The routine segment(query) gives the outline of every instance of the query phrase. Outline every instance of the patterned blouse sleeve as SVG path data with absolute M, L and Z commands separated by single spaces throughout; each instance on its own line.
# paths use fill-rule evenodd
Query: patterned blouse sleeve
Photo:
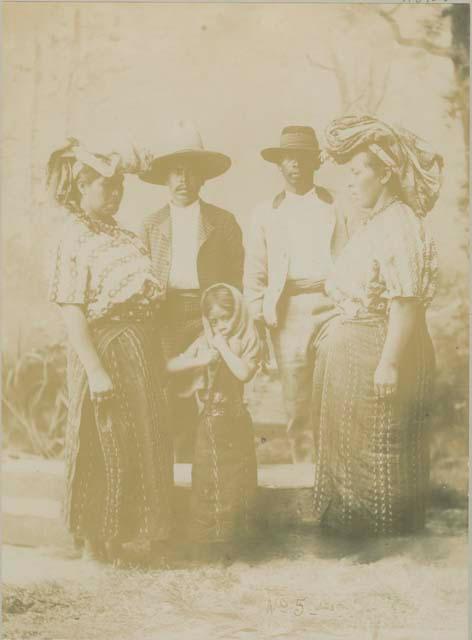
M 86 304 L 88 296 L 89 274 L 89 270 L 84 256 L 79 244 L 72 234 L 65 233 L 58 241 L 52 255 L 52 264 L 49 288 L 49 300 L 58 304 Z
M 379 245 L 379 251 L 378 258 L 381 277 L 386 289 L 382 296 L 389 299 L 400 297 L 421 299 L 425 304 L 429 303 L 435 295 L 437 275 L 437 257 L 434 243 L 425 229 L 421 220 L 410 210 L 401 209 L 396 212 L 382 228 L 383 238 Z

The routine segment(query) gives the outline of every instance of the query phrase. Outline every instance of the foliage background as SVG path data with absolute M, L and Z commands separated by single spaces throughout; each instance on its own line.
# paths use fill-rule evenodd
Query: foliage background
M 427 221 L 438 243 L 441 271 L 440 291 L 428 315 L 437 354 L 438 380 L 432 459 L 454 468 L 467 457 L 468 339 L 468 68 L 468 5 L 198 4 L 3 3 L 3 63 L 4 105 L 2 162 L 3 300 L 4 401 L 7 444 L 39 450 L 45 455 L 56 455 L 61 449 L 64 398 L 57 398 L 64 378 L 59 350 L 50 346 L 64 339 L 57 312 L 47 301 L 47 261 L 49 245 L 63 215 L 49 204 L 44 190 L 44 169 L 50 150 L 72 133 L 93 145 L 102 140 L 125 145 L 131 140 L 145 142 L 159 152 L 160 142 L 171 120 L 182 117 L 194 120 L 200 128 L 206 145 L 231 155 L 234 167 L 223 177 L 206 185 L 204 197 L 234 212 L 245 230 L 254 205 L 279 189 L 278 171 L 260 158 L 259 149 L 277 143 L 282 126 L 295 123 L 312 124 L 320 135 L 331 118 L 352 111 L 372 111 L 389 121 L 397 121 L 424 137 L 445 156 L 445 180 L 440 200 Z M 143 183 L 130 175 L 119 217 L 122 224 L 136 230 L 143 215 L 165 203 L 166 190 Z M 282 413 L 277 380 L 258 379 L 249 392 L 256 421 L 280 421 Z M 344 198 L 342 172 L 325 165 L 317 179 Z M 30 432 L 33 421 L 33 431 L 42 434 L 39 443 Z

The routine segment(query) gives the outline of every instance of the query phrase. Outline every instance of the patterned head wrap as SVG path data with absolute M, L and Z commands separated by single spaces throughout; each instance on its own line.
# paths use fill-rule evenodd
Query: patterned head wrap
M 335 161 L 340 161 L 348 157 L 361 147 L 366 147 L 397 175 L 402 194 L 402 198 L 418 216 L 424 217 L 433 207 L 436 202 L 440 192 L 443 162 L 443 157 L 429 149 L 426 142 L 411 132 L 401 127 L 393 127 L 374 117 L 368 116 L 346 116 L 335 120 L 329 125 L 326 132 L 327 152 Z
M 93 153 L 87 150 L 76 138 L 70 137 L 65 145 L 54 151 L 50 156 L 47 167 L 47 186 L 51 194 L 58 204 L 64 206 L 70 206 L 75 205 L 73 193 L 76 179 L 82 169 L 87 166 L 95 170 L 99 175 L 109 178 L 119 172 L 124 173 L 137 173 L 146 168 L 149 161 L 149 157 L 132 146 L 123 152 Z

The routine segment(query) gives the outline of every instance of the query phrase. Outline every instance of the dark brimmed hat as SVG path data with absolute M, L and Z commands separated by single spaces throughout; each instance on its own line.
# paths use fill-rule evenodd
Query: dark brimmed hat
M 184 121 L 179 121 L 169 136 L 168 152 L 153 158 L 149 169 L 138 174 L 140 179 L 151 184 L 166 185 L 169 170 L 183 161 L 190 161 L 194 163 L 202 177 L 206 180 L 214 178 L 226 172 L 231 167 L 231 159 L 222 153 L 204 150 L 202 139 L 197 129 L 191 123 Z
M 308 126 L 287 126 L 282 130 L 279 147 L 264 148 L 261 152 L 262 157 L 267 161 L 279 164 L 287 152 L 294 151 L 305 152 L 319 161 L 320 157 L 320 149 L 316 134 L 313 128 Z

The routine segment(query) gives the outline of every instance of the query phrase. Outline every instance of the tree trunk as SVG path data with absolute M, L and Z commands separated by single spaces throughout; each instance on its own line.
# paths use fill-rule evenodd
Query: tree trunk
M 40 86 L 42 78 L 42 73 L 41 69 L 42 61 L 42 52 L 40 40 L 40 35 L 38 29 L 36 29 L 35 36 L 33 76 L 31 121 L 30 154 L 29 153 L 30 169 L 30 205 L 36 204 L 37 200 L 36 196 L 37 192 L 36 185 L 41 178 L 38 175 L 35 159 L 35 152 L 38 148 L 38 129 L 40 93 Z M 34 209 L 33 205 L 30 209 Z
M 66 135 L 71 135 L 71 131 L 70 128 L 74 121 L 74 106 L 76 101 L 76 97 L 74 87 L 78 69 L 80 64 L 81 52 L 81 19 L 80 8 L 76 8 L 74 12 L 73 33 L 70 45 L 70 68 L 66 90 L 66 98 L 67 102 L 66 115 Z
M 467 167 L 469 162 L 469 138 L 470 134 L 469 127 L 469 50 L 470 46 L 469 42 L 470 32 L 470 6 L 465 4 L 456 4 L 445 10 L 444 14 L 450 16 L 451 20 L 451 25 L 452 43 L 455 53 L 452 57 L 454 68 L 457 87 L 457 100 L 461 118 L 464 140 L 466 151 Z

